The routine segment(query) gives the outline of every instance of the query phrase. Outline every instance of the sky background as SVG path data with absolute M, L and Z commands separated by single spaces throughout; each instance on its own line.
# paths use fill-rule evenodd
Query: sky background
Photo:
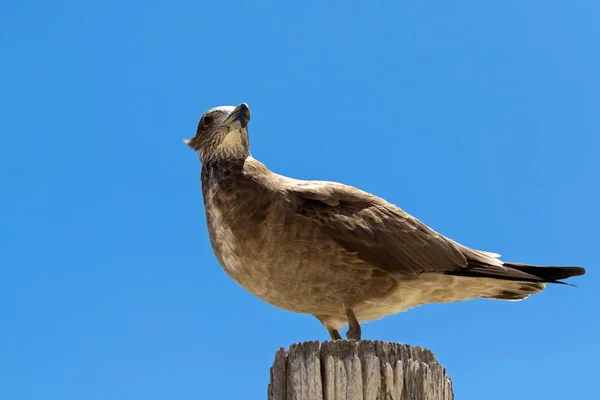
M 297 5 L 276 1 L 74 1 L 4 0 L 0 5 L 0 97 L 2 145 L 0 151 L 0 398 L 8 400 L 59 399 L 264 399 L 275 350 L 295 342 L 328 339 L 327 331 L 312 317 L 279 310 L 248 294 L 223 273 L 208 242 L 199 178 L 200 162 L 181 141 L 194 135 L 199 117 L 212 106 L 247 102 L 252 110 L 250 129 L 253 156 L 278 173 L 305 179 L 335 180 L 356 186 L 392 201 L 438 231 L 466 245 L 502 254 L 505 260 L 529 263 L 585 266 L 589 274 L 570 281 L 579 287 L 555 286 L 520 303 L 479 300 L 455 304 L 426 306 L 363 325 L 363 337 L 424 346 L 432 350 L 451 375 L 458 400 L 600 398 L 598 371 L 600 325 L 598 260 L 600 205 L 600 3 L 594 0 L 481 2 L 477 0 L 426 2 L 388 1 L 303 2 Z

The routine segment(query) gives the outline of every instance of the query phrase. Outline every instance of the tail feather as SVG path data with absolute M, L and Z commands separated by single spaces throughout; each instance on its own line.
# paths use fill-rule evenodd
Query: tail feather
M 504 263 L 504 266 L 510 268 L 535 276 L 541 279 L 545 282 L 556 283 L 563 283 L 559 280 L 570 278 L 570 277 L 584 275 L 587 271 L 583 268 L 579 267 L 568 267 L 546 266 L 536 266 L 524 264 L 512 263 Z
M 491 295 L 481 296 L 492 299 L 515 301 L 526 299 L 529 295 L 540 292 L 546 287 L 545 283 L 565 284 L 571 285 L 560 280 L 585 274 L 585 269 L 580 267 L 571 267 L 537 266 L 524 264 L 501 262 L 486 262 L 485 258 L 481 257 L 467 257 L 468 263 L 466 267 L 459 270 L 445 272 L 449 275 L 476 278 L 491 278 L 498 283 L 498 292 Z
M 559 280 L 575 276 L 582 275 L 586 272 L 584 268 L 578 267 L 535 266 L 531 265 L 505 262 L 501 266 L 497 265 L 490 265 L 477 260 L 468 260 L 468 264 L 466 268 L 460 270 L 450 271 L 446 273 L 450 275 L 489 278 L 504 280 L 527 282 L 556 283 L 565 284 Z
M 509 281 L 511 282 L 504 281 L 502 287 L 506 286 L 508 282 L 509 283 L 508 287 L 499 290 L 497 294 L 487 297 L 491 299 L 502 300 L 515 301 L 522 300 L 528 297 L 533 294 L 541 292 L 547 286 L 543 283 L 539 282 L 521 282 Z

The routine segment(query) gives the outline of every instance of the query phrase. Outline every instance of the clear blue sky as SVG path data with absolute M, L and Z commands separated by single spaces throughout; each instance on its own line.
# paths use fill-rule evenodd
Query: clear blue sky
M 300 6 L 277 1 L 76 1 L 4 0 L 0 6 L 0 106 L 2 118 L 0 157 L 0 398 L 10 400 L 69 399 L 264 399 L 273 355 L 278 348 L 299 341 L 329 338 L 315 318 L 279 310 L 246 293 L 223 273 L 212 252 L 206 231 L 197 157 L 181 141 L 193 135 L 202 112 L 214 106 L 247 102 L 253 111 L 250 129 L 253 155 L 276 172 L 299 178 L 341 181 L 368 190 L 393 202 L 442 233 L 469 246 L 500 253 L 506 261 L 585 266 L 589 275 L 571 280 L 580 287 L 555 286 L 520 303 L 479 300 L 457 304 L 425 306 L 363 326 L 363 337 L 425 346 L 432 349 L 453 378 L 458 399 L 599 399 L 600 320 L 598 286 L 600 203 L 600 4 L 591 0 L 553 1 L 326 2 L 306 1 Z

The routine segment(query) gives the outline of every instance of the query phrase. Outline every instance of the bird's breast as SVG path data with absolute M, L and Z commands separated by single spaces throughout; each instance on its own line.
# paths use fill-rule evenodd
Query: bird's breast
M 268 289 L 269 275 L 273 273 L 271 264 L 268 259 L 269 255 L 266 246 L 272 243 L 272 238 L 269 234 L 270 230 L 264 226 L 271 210 L 269 193 L 261 193 L 261 187 L 254 187 L 252 183 L 242 177 L 233 176 L 229 179 L 206 179 L 203 183 L 203 190 L 207 224 L 211 244 L 216 257 L 227 274 L 239 284 L 261 298 Z
M 205 198 L 205 205 L 208 230 L 211 243 L 216 256 L 220 263 L 227 273 L 235 279 L 237 275 L 243 272 L 243 239 L 240 234 L 235 232 L 236 224 L 242 223 L 242 221 L 237 221 L 232 214 L 236 209 L 228 206 L 227 202 L 223 202 L 222 198 L 217 200 L 218 190 L 209 190 Z

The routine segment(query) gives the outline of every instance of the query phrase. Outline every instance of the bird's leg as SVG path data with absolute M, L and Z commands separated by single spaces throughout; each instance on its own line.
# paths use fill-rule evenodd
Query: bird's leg
M 342 340 L 342 338 L 340 334 L 337 329 L 333 328 L 327 323 L 326 318 L 318 316 L 315 316 L 325 327 L 328 331 L 332 340 Z
M 349 329 L 346 333 L 346 337 L 348 340 L 352 339 L 357 341 L 361 341 L 361 328 L 359 323 L 352 309 L 345 306 L 344 307 L 348 320 L 348 325 Z
M 342 340 L 342 338 L 338 330 L 334 329 L 328 329 L 328 331 L 332 340 L 336 341 L 337 340 Z

